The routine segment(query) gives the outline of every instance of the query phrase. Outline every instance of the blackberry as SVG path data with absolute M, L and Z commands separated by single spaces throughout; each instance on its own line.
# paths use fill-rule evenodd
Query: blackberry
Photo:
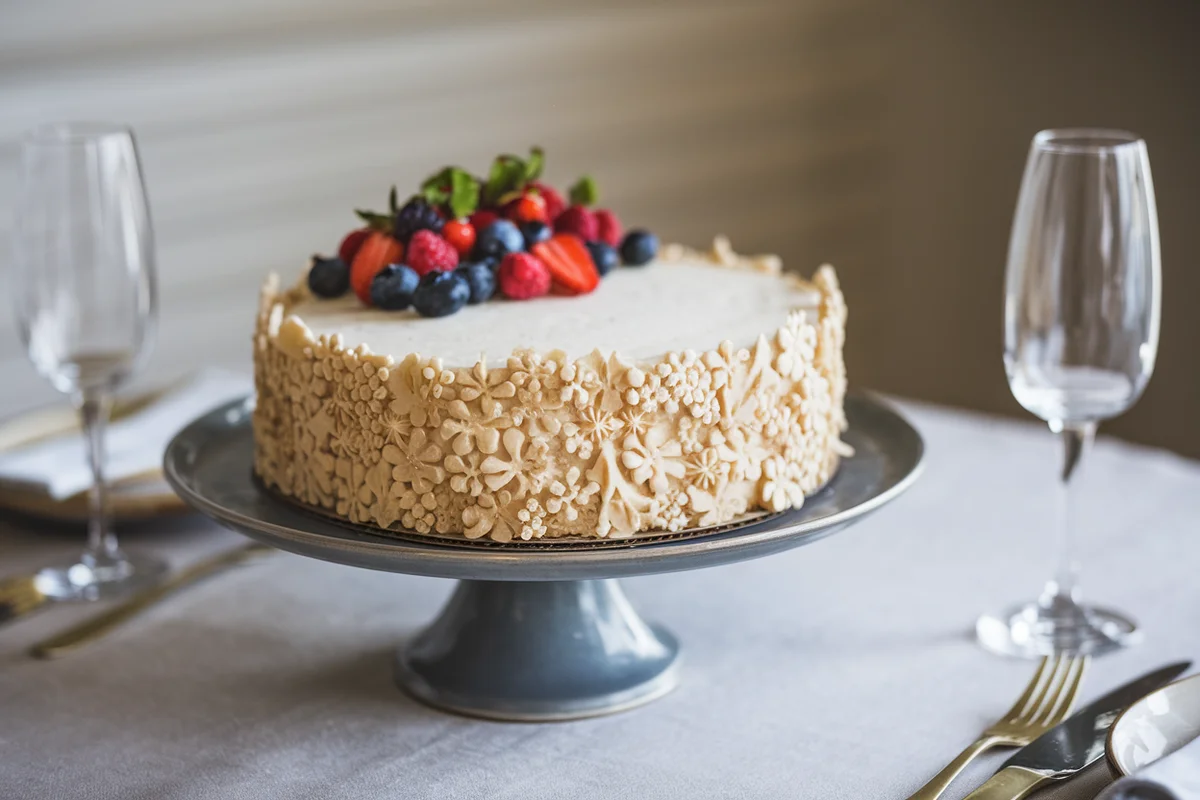
M 430 206 L 422 197 L 414 197 L 396 212 L 393 224 L 393 237 L 407 245 L 413 234 L 420 230 L 429 230 L 440 234 L 445 223 L 434 207 Z

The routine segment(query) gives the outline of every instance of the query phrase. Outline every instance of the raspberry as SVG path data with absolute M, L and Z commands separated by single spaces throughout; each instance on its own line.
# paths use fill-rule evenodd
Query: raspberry
M 549 291 L 551 283 L 551 275 L 546 265 L 536 256 L 526 253 L 510 253 L 504 257 L 497 274 L 500 291 L 507 297 L 516 300 L 528 299 L 544 295 Z
M 443 237 L 429 230 L 422 229 L 413 233 L 406 252 L 408 265 L 422 276 L 432 271 L 443 271 L 452 270 L 457 266 L 459 258 L 457 250 Z
M 443 237 L 452 245 L 461 257 L 467 256 L 474 247 L 476 240 L 476 229 L 468 222 L 464 220 L 452 220 L 445 223 L 442 233 Z
M 485 229 L 500 218 L 497 212 L 490 210 L 479 210 L 469 216 L 468 220 L 477 234 Z
M 592 211 L 582 205 L 573 205 L 565 209 L 557 218 L 554 225 L 556 233 L 573 233 L 586 242 L 595 241 L 599 232 L 596 218 Z
M 566 204 L 561 195 L 552 187 L 547 184 L 535 181 L 530 183 L 529 187 L 536 190 L 541 196 L 545 202 L 546 216 L 548 221 L 552 223 L 566 208 Z
M 615 248 L 620 245 L 623 234 L 623 227 L 613 211 L 601 208 L 593 213 L 597 223 L 597 235 L 596 240 L 603 242 Z

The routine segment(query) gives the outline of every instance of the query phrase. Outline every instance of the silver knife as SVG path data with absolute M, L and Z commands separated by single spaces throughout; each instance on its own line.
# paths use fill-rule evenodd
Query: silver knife
M 1038 738 L 1011 757 L 991 779 L 967 796 L 966 800 L 1019 800 L 1044 784 L 1069 778 L 1102 757 L 1108 730 L 1123 709 L 1176 678 L 1191 666 L 1191 662 L 1179 662 L 1159 669 L 1127 683 L 1096 700 Z

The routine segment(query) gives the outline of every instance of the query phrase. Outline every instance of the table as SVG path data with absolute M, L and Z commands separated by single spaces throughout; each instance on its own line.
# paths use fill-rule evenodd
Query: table
M 426 709 L 395 690 L 390 679 L 394 644 L 433 616 L 452 582 L 356 570 L 280 553 L 223 575 L 169 600 L 105 640 L 56 662 L 38 662 L 24 655 L 28 644 L 90 613 L 87 607 L 55 607 L 0 630 L 0 796 L 96 799 L 301 798 L 687 798 L 904 799 L 1008 706 L 1032 673 L 1032 664 L 995 658 L 974 645 L 971 630 L 976 613 L 1034 594 L 1052 569 L 1049 541 L 1058 450 L 1041 426 L 908 403 L 903 405 L 929 444 L 926 473 L 908 494 L 873 517 L 826 541 L 777 556 L 715 569 L 626 580 L 624 588 L 646 618 L 667 620 L 685 644 L 684 684 L 668 697 L 626 714 L 570 723 L 527 725 L 468 720 Z M 1131 613 L 1144 624 L 1144 644 L 1094 663 L 1082 700 L 1167 660 L 1200 656 L 1200 538 L 1192 533 L 1200 514 L 1200 465 L 1169 454 L 1102 439 L 1084 467 L 1079 488 L 1085 592 Z M 0 575 L 21 572 L 79 549 L 82 534 L 9 519 L 0 524 Z M 161 552 L 180 564 L 241 540 L 200 518 L 128 530 L 126 546 Z M 1038 798 L 1091 799 L 1108 778 L 1101 769 Z M 1005 758 L 999 754 L 977 764 L 947 797 L 960 798 Z

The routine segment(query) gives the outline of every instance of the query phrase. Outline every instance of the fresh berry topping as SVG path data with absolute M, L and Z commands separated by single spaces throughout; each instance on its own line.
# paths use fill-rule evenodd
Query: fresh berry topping
M 471 252 L 476 242 L 476 232 L 471 223 L 465 220 L 452 220 L 444 224 L 442 235 L 455 249 L 461 257 L 466 258 Z
M 544 201 L 547 221 L 552 223 L 562 212 L 566 208 L 566 204 L 559 192 L 549 185 L 539 181 L 533 181 L 528 186 L 539 194 Z
M 599 275 L 588 249 L 580 238 L 572 234 L 561 233 L 544 242 L 538 243 L 532 248 L 532 252 L 545 263 L 552 277 L 554 291 L 558 293 L 576 295 L 592 291 L 599 284 Z
M 594 212 L 597 225 L 597 233 L 596 240 L 603 242 L 615 248 L 619 246 L 623 236 L 623 227 L 615 214 L 611 210 L 601 209 Z
M 657 236 L 645 230 L 636 229 L 629 232 L 621 243 L 620 252 L 623 262 L 628 265 L 637 266 L 643 265 L 654 259 L 658 252 L 659 244 Z
M 326 298 L 336 298 L 346 293 L 350 286 L 349 269 L 341 257 L 327 258 L 314 255 L 308 277 L 308 286 L 315 295 Z
M 414 197 L 396 212 L 393 223 L 393 234 L 395 238 L 406 244 L 417 231 L 428 230 L 438 233 L 442 230 L 444 222 L 437 209 L 428 204 L 426 200 L 420 197 Z
M 512 253 L 505 256 L 498 271 L 497 276 L 500 291 L 508 298 L 516 300 L 528 299 L 544 295 L 549 291 L 551 283 L 551 274 L 546 265 L 536 256 L 525 253 Z
M 459 259 L 458 251 L 446 239 L 430 230 L 423 229 L 414 233 L 408 245 L 406 263 L 421 276 L 436 270 L 451 271 L 458 265 Z
M 476 259 L 492 257 L 501 258 L 509 253 L 521 252 L 524 248 L 524 239 L 520 231 L 515 224 L 507 220 L 498 220 L 478 232 L 475 254 Z
M 556 233 L 570 233 L 574 234 L 584 241 L 593 241 L 597 239 L 597 221 L 592 211 L 581 205 L 572 205 L 562 212 L 555 221 L 554 225 Z
M 620 258 L 616 248 L 602 241 L 588 242 L 587 247 L 597 272 L 602 277 L 606 275 L 619 264 Z
M 412 299 L 413 308 L 422 316 L 431 317 L 447 316 L 457 312 L 467 303 L 471 293 L 467 280 L 456 272 L 433 271 L 422 276 Z
M 345 264 L 352 264 L 357 252 L 370 234 L 370 229 L 362 228 L 351 232 L 345 236 L 339 246 L 338 255 Z
M 469 262 L 458 267 L 456 271 L 466 280 L 470 290 L 469 304 L 478 304 L 491 298 L 495 292 L 497 282 L 495 273 L 488 262 Z
M 545 200 L 539 195 L 534 193 L 528 193 L 514 200 L 505 207 L 505 216 L 509 219 L 519 223 L 534 222 L 546 222 L 548 217 Z
M 399 264 L 392 264 L 385 267 L 373 277 L 370 288 L 370 296 L 372 304 L 379 309 L 388 310 L 401 310 L 409 307 L 418 284 L 420 277 L 410 266 Z
M 351 288 L 363 303 L 370 304 L 370 286 L 375 275 L 387 265 L 401 262 L 404 255 L 404 246 L 390 235 L 380 232 L 372 232 L 360 248 L 351 266 L 350 275 Z
M 553 232 L 552 228 L 547 224 L 543 222 L 534 221 L 522 223 L 519 227 L 524 240 L 525 249 L 528 250 L 538 243 L 547 240 L 552 236 Z
M 490 210 L 479 210 L 469 216 L 468 220 L 477 234 L 482 231 L 501 218 L 496 211 Z

